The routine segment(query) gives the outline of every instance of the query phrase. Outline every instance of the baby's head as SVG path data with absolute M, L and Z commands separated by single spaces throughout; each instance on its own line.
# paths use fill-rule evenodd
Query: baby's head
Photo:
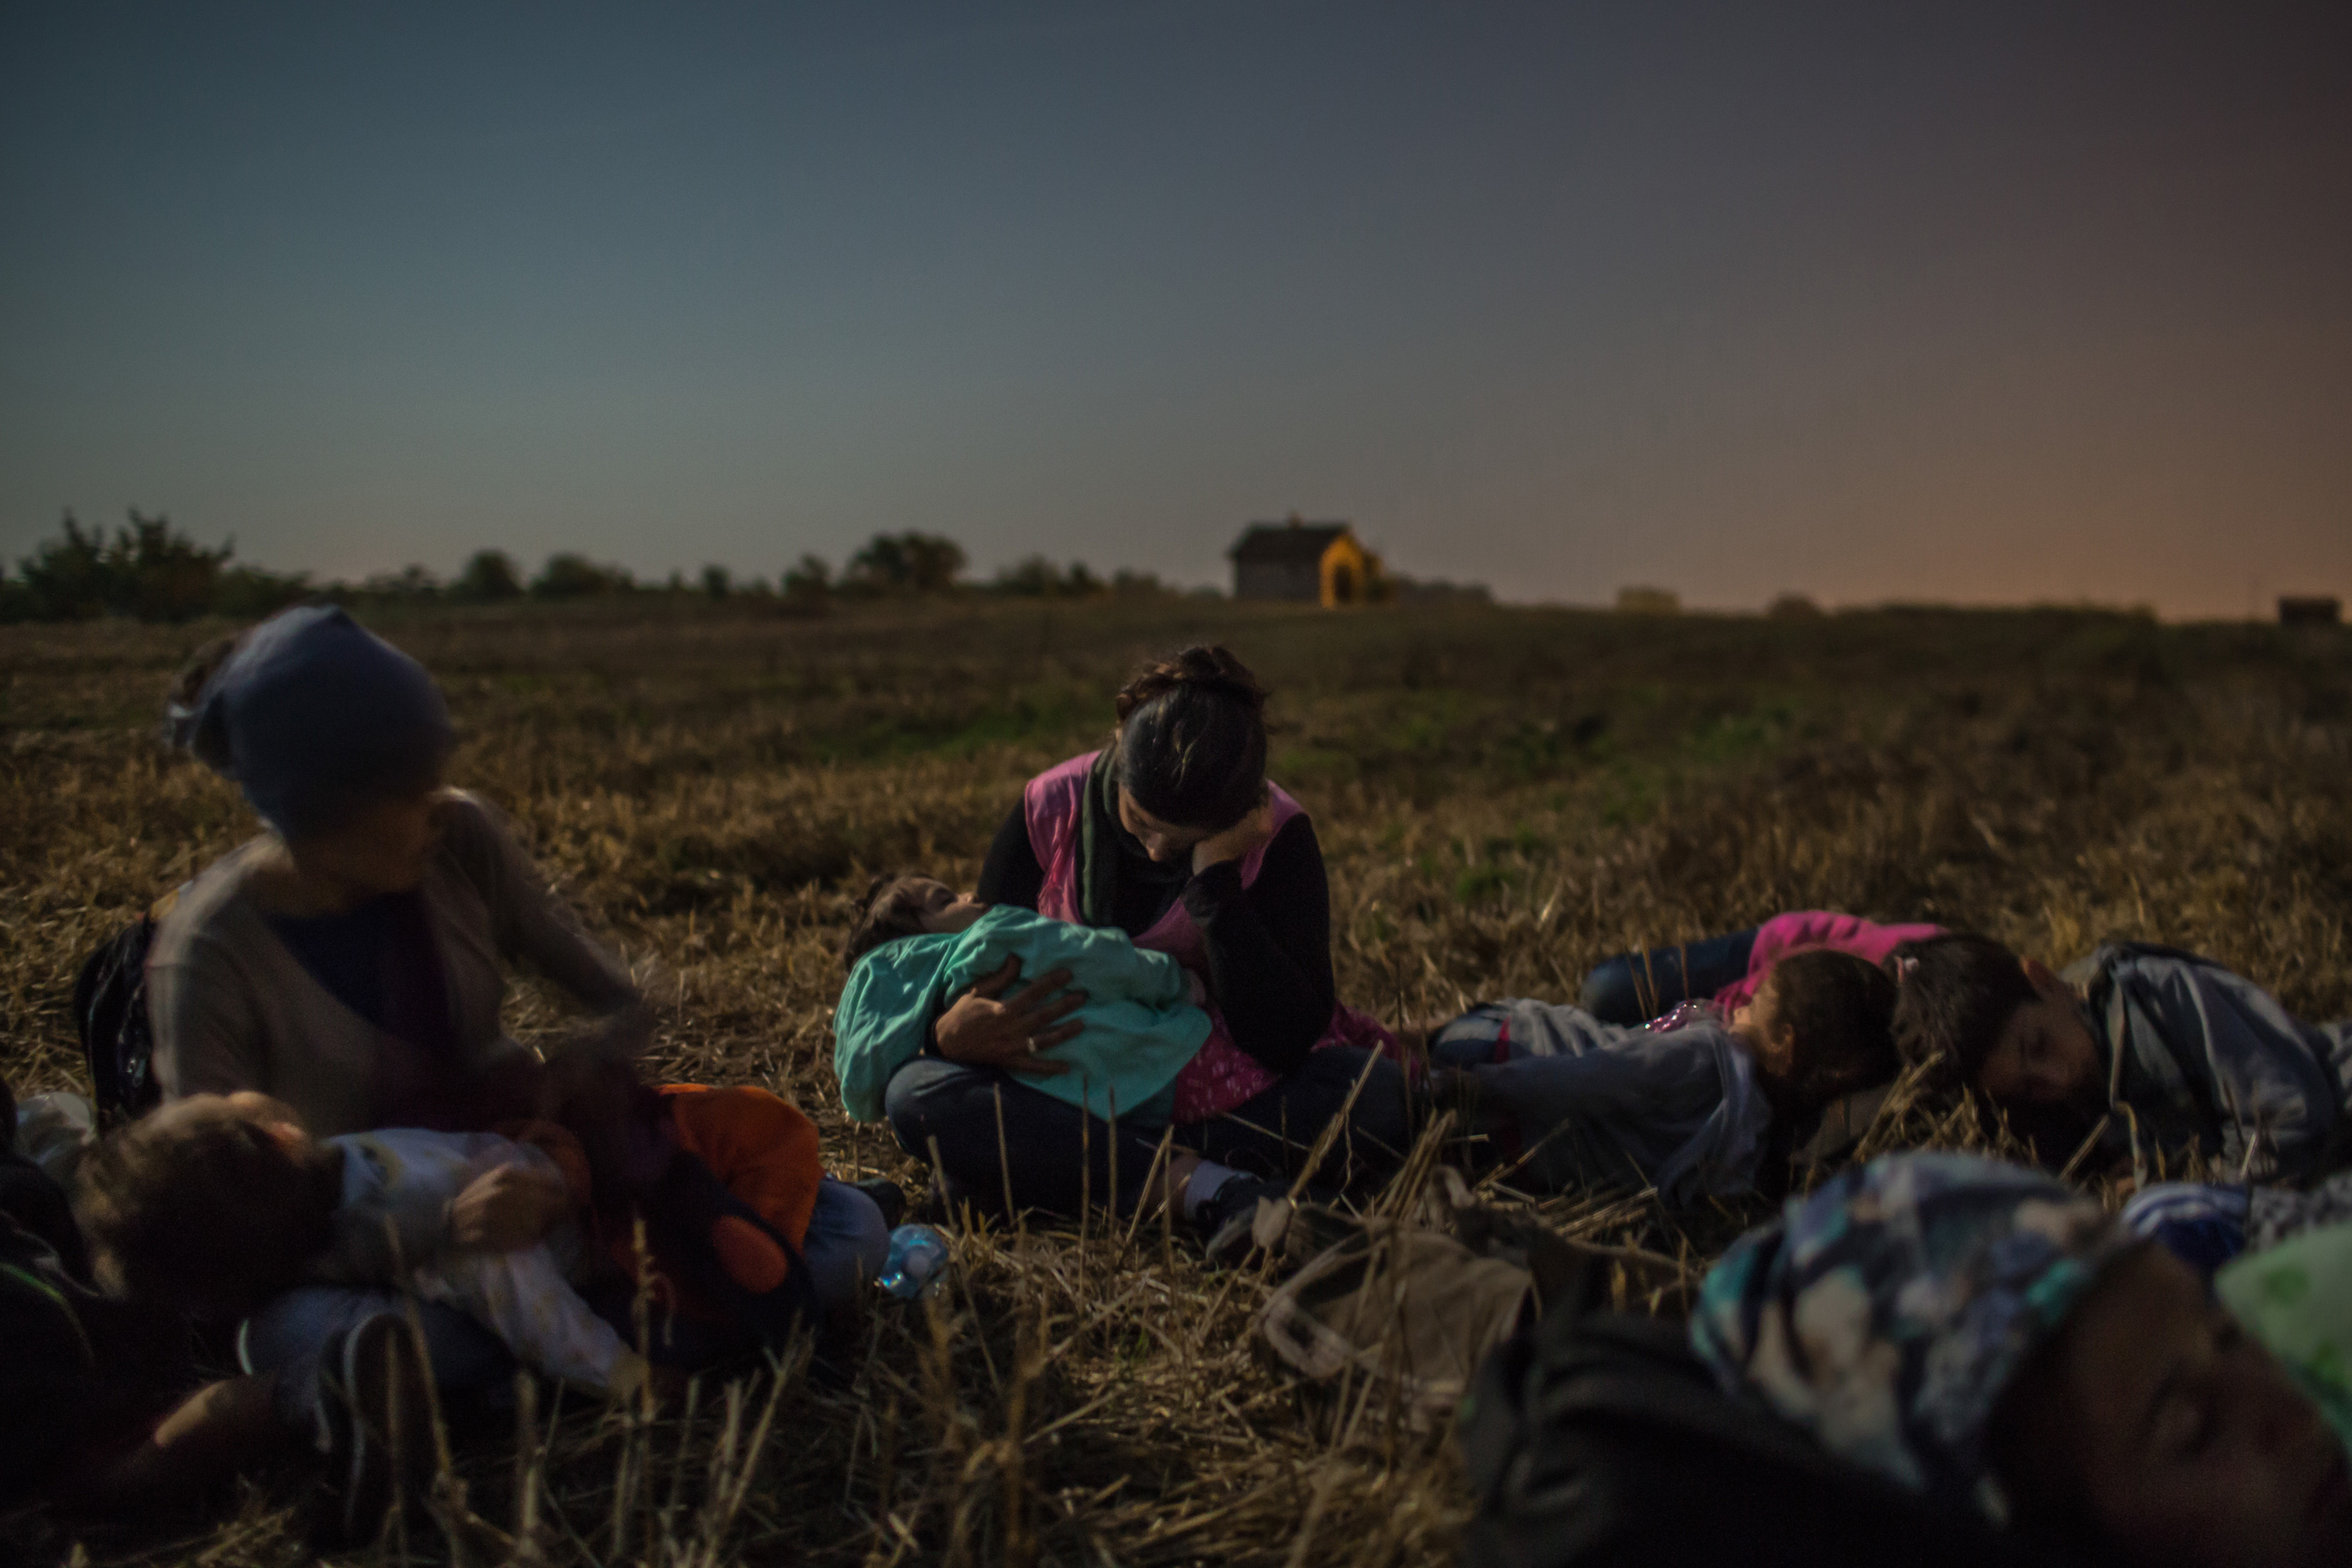
M 340 1202 L 340 1164 L 331 1149 L 306 1134 L 290 1108 L 262 1094 L 194 1096 L 164 1106 L 110 1137 L 81 1166 L 80 1221 L 110 1281 L 131 1295 L 213 1317 L 241 1316 L 294 1281 L 308 1260 L 330 1245 L 332 1213 Z
M 1951 933 L 1901 946 L 1887 962 L 1899 988 L 1894 1024 L 1898 1046 L 1907 1061 L 1937 1062 L 1952 1081 L 1980 1092 L 2004 1111 L 2031 1122 L 2048 1119 L 2048 1113 L 2092 1110 L 2103 1095 L 2102 1052 L 2071 987 L 2036 959 L 2023 958 L 1990 937 L 1967 933 Z
M 963 932 L 986 914 L 989 907 L 969 894 L 961 894 L 934 878 L 916 873 L 877 877 L 870 885 L 858 917 L 841 951 L 844 967 L 853 967 L 868 953 L 890 942 L 918 935 Z
M 1761 981 L 1749 1005 L 1735 1017 L 1734 1027 L 1752 1046 L 1767 1097 L 1779 1113 L 1795 1114 L 1824 1106 L 1842 1096 L 1893 1080 L 1901 1069 L 1890 1030 L 1896 998 L 1895 983 L 1877 967 L 1847 953 L 1817 948 L 1795 951 L 1777 960 Z

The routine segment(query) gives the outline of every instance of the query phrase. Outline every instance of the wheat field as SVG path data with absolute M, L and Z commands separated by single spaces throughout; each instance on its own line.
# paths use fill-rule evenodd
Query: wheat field
M 1226 643 L 1272 685 L 1273 772 L 1313 813 L 1330 868 L 1340 995 L 1396 1024 L 1503 994 L 1570 999 L 1594 960 L 1811 906 L 1975 926 L 2056 962 L 2117 935 L 2197 947 L 2267 984 L 2304 1017 L 2352 1014 L 2352 636 L 2332 629 L 2186 625 L 2098 611 L 1882 611 L 1785 620 L 1462 608 L 1332 613 L 1154 595 L 1117 601 L 880 602 L 793 617 L 750 603 L 635 603 L 385 613 L 375 623 L 441 677 L 464 734 L 451 778 L 505 809 L 566 894 L 636 968 L 661 1012 L 653 1065 L 664 1077 L 770 1085 L 819 1119 L 835 1174 L 927 1179 L 884 1129 L 847 1124 L 831 1088 L 829 1021 L 850 897 L 876 870 L 924 869 L 964 884 L 1026 776 L 1107 735 L 1112 692 L 1137 659 L 1196 640 Z M 551 1563 L 1370 1563 L 1444 1560 L 1471 1504 L 1445 1438 L 1297 1388 L 1251 1348 L 1262 1276 L 1208 1272 L 1182 1236 L 1096 1218 L 1081 1228 L 961 1230 L 947 1285 L 919 1304 L 877 1303 L 845 1379 L 792 1364 L 658 1416 L 542 1398 L 494 1420 L 455 1421 L 442 1494 L 381 1548 L 402 1560 Z M 0 1063 L 20 1094 L 82 1080 L 67 1001 L 79 957 L 142 907 L 255 830 L 232 789 L 158 744 L 162 692 L 184 655 L 224 627 L 0 627 L 6 794 L 0 800 Z M 212 1513 L 106 1527 L 35 1517 L 0 1526 L 0 1556 L 276 1564 L 301 1560 L 299 1464 L 251 1476 Z M 1672 1218 L 1622 1194 L 1518 1195 L 1504 1181 L 1487 1193 L 1638 1258 L 1615 1281 L 1627 1306 L 1673 1312 L 1713 1252 L 1766 1210 L 1761 1202 Z M 1998 1140 L 2000 1131 L 1921 1103 L 1885 1122 L 1873 1143 Z M 511 996 L 509 1026 L 526 1040 L 560 1030 L 563 1014 L 526 980 Z

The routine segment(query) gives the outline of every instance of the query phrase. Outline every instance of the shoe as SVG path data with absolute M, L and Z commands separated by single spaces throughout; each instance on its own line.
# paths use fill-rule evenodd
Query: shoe
M 1289 1184 L 1273 1181 L 1246 1173 L 1238 1173 L 1225 1179 L 1195 1211 L 1192 1223 L 1206 1239 L 1205 1249 L 1211 1265 L 1220 1268 L 1237 1267 L 1264 1245 L 1255 1234 L 1261 1204 L 1269 1203 L 1289 1207 Z
M 349 1549 L 375 1542 L 395 1503 L 422 1496 L 435 1466 L 431 1404 L 422 1363 L 407 1322 L 395 1314 L 375 1316 L 329 1343 L 323 1354 L 319 1407 L 329 1436 L 330 1505 L 314 1531 L 314 1544 L 325 1550 Z
M 904 1192 L 895 1182 L 883 1178 L 872 1178 L 850 1184 L 874 1202 L 881 1213 L 885 1228 L 893 1230 L 898 1226 L 906 1211 L 907 1202 Z

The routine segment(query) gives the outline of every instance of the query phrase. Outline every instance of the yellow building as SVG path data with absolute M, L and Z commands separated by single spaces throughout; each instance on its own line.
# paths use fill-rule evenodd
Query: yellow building
M 1295 516 L 1283 523 L 1252 523 L 1228 552 L 1234 567 L 1234 598 L 1319 603 L 1326 608 L 1368 603 L 1381 595 L 1384 570 L 1379 556 L 1364 549 L 1346 521 L 1309 523 Z

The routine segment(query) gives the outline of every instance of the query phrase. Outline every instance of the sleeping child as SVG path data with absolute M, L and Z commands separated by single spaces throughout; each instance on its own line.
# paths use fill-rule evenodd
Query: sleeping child
M 618 1397 L 643 1385 L 650 1367 L 576 1292 L 587 1258 L 581 1226 L 563 1218 L 539 1243 L 510 1251 L 453 1251 L 441 1245 L 442 1215 L 475 1176 L 504 1165 L 561 1177 L 560 1165 L 540 1147 L 493 1134 L 394 1129 L 316 1140 L 302 1130 L 289 1107 L 259 1093 L 193 1096 L 161 1108 L 100 1145 L 86 1163 L 80 1208 L 89 1240 L 130 1295 L 226 1321 L 261 1311 L 297 1285 L 406 1285 L 419 1300 L 452 1306 L 492 1331 L 520 1361 L 551 1376 Z
M 1069 1017 L 1085 1027 L 1075 1038 L 1038 1052 L 1042 1071 L 1026 1080 L 1033 1087 L 1108 1120 L 1136 1116 L 1168 1121 L 1177 1077 L 1200 1051 L 1213 1028 L 1196 978 L 1170 954 L 1139 948 L 1121 930 L 1078 925 L 1013 905 L 987 906 L 929 878 L 908 875 L 878 885 L 842 955 L 852 969 L 835 1014 L 835 1064 L 846 1111 L 856 1121 L 880 1120 L 890 1076 L 921 1051 L 930 1029 L 948 1003 L 1015 956 L 1027 974 L 1066 968 L 1087 1000 Z
M 1890 1081 L 1900 1069 L 1889 1032 L 1895 987 L 1882 969 L 1851 954 L 1811 948 L 1786 956 L 1772 966 L 1748 1004 L 1727 1012 L 1706 1003 L 1689 1003 L 1645 1026 L 1609 1024 L 1580 1008 L 1521 999 L 1484 1004 L 1432 1031 L 1428 1043 L 1434 1092 L 1457 1092 L 1470 1106 L 1475 1128 L 1493 1138 L 1504 1158 L 1518 1161 L 1531 1184 L 1554 1190 L 1591 1186 L 1651 1187 L 1677 1205 L 1752 1191 L 1769 1152 L 1809 1116 L 1843 1096 Z
M 1685 1000 L 1711 998 L 1727 1011 L 1747 1004 L 1770 967 L 1787 953 L 1815 946 L 1851 954 L 1882 964 L 1897 945 L 1938 936 L 1940 927 L 1924 923 L 1884 924 L 1834 911 L 1785 911 L 1757 926 L 1639 952 L 1616 955 L 1592 968 L 1584 979 L 1579 1006 L 1605 1022 L 1632 1024 L 1662 1016 Z
M 1906 1058 L 1941 1062 L 1956 1081 L 1987 1098 L 2053 1166 L 2068 1159 L 2104 1121 L 2103 1146 L 2148 1167 L 2145 1180 L 2176 1173 L 2193 1150 L 2220 1165 L 2215 1174 L 2240 1182 L 2296 1179 L 2330 1169 L 2346 1153 L 2347 1088 L 2352 1088 L 2352 1020 L 2315 1026 L 2294 1018 L 2268 992 L 2210 960 L 2177 949 L 2139 943 L 2109 943 L 2059 974 L 1984 936 L 1958 932 L 1900 946 L 1889 961 L 1899 988 L 1895 1031 Z

